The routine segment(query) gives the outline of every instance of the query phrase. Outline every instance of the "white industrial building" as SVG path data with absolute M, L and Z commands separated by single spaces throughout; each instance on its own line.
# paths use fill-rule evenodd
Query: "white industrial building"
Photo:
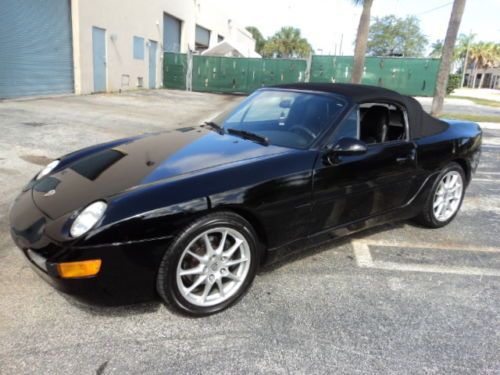
M 473 88 L 481 88 L 500 89 L 500 67 L 490 67 L 486 69 L 478 69 L 476 70 L 472 68 L 467 69 L 465 73 L 465 86 Z M 475 77 L 475 79 L 472 78 Z
M 2 0 L 0 10 L 0 98 L 67 93 L 85 94 L 96 92 L 109 92 L 141 88 L 157 88 L 162 86 L 162 72 L 163 52 L 186 52 L 190 49 L 200 53 L 219 44 L 225 40 L 236 46 L 243 56 L 254 56 L 255 41 L 249 32 L 234 23 L 231 17 L 214 8 L 209 0 L 6 0 Z

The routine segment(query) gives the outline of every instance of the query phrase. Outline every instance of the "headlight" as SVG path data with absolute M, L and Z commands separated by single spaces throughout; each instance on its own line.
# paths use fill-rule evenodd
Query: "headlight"
M 43 169 L 40 171 L 36 177 L 36 180 L 38 180 L 47 175 L 51 172 L 59 165 L 60 161 L 59 160 L 55 160 L 50 163 Z
M 106 203 L 102 201 L 98 201 L 91 204 L 84 209 L 77 217 L 73 223 L 70 229 L 70 233 L 72 237 L 78 237 L 84 234 L 90 230 L 102 217 L 107 207 Z

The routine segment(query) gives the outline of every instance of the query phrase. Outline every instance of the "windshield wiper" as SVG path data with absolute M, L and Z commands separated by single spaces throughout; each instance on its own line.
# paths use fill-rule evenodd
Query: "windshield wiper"
M 205 120 L 204 125 L 209 127 L 216 131 L 220 134 L 224 134 L 224 129 L 216 123 L 212 121 L 206 121 Z
M 234 135 L 239 136 L 245 139 L 252 140 L 261 144 L 265 145 L 269 145 L 269 139 L 266 137 L 250 132 L 243 130 L 228 128 L 227 131 L 230 134 Z

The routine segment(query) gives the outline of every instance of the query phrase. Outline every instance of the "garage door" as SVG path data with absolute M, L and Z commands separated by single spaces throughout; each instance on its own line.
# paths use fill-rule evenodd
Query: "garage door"
M 73 71 L 70 4 L 68 0 L 1 0 L 0 13 L 0 98 L 9 98 L 25 96 L 67 93 L 73 92 Z

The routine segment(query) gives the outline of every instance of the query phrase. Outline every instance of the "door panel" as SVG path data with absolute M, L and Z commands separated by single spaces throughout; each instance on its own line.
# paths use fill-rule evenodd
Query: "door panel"
M 105 34 L 105 30 L 97 27 L 93 27 L 92 30 L 93 56 L 93 72 L 94 88 L 94 92 L 106 92 L 106 57 Z
M 156 60 L 157 42 L 150 40 L 149 43 L 149 88 L 156 88 Z
M 369 145 L 366 155 L 339 157 L 337 161 L 332 165 L 323 158 L 319 158 L 316 164 L 313 197 L 316 222 L 313 231 L 317 232 L 354 222 L 372 216 L 377 215 L 406 204 L 416 191 L 414 180 L 416 172 L 415 155 L 415 145 L 411 142 L 389 142 L 391 143 Z

